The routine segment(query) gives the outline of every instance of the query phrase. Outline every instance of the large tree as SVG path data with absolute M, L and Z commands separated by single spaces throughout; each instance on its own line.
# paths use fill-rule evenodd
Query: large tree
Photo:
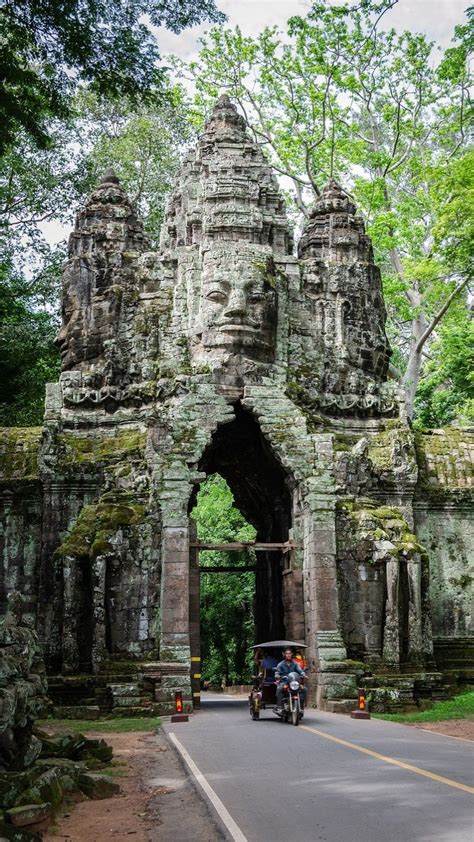
M 307 216 L 312 202 L 330 176 L 335 176 L 353 193 L 369 228 L 383 272 L 386 299 L 389 306 L 391 336 L 397 348 L 395 358 L 405 390 L 408 414 L 413 414 L 415 396 L 428 346 L 453 301 L 465 291 L 472 269 L 466 246 L 448 232 L 445 223 L 450 210 L 470 201 L 461 180 L 454 198 L 445 178 L 464 154 L 469 98 L 467 61 L 472 37 L 472 25 L 457 26 L 454 46 L 447 50 L 437 67 L 433 59 L 433 46 L 421 35 L 382 28 L 397 0 L 364 0 L 356 5 L 335 6 L 316 1 L 307 16 L 290 19 L 285 37 L 276 28 L 266 29 L 256 38 L 242 36 L 241 30 L 214 29 L 204 42 L 198 59 L 182 71 L 191 75 L 197 88 L 197 104 L 205 111 L 214 97 L 224 89 L 238 102 L 257 141 L 263 146 L 291 194 L 300 219 Z
M 163 70 L 158 65 L 160 55 L 155 37 L 147 24 L 166 27 L 175 33 L 204 20 L 221 21 L 225 18 L 211 0 L 114 0 L 1 0 L 0 5 L 0 80 L 2 87 L 0 106 L 0 156 L 10 146 L 21 130 L 30 135 L 41 148 L 47 146 L 52 134 L 51 118 L 64 119 L 71 116 L 74 91 L 81 82 L 100 97 L 108 99 L 125 96 L 135 103 L 154 98 L 162 92 Z

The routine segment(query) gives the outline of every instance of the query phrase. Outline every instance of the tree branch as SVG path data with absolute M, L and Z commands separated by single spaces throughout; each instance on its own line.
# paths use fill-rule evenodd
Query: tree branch
M 432 320 L 418 341 L 415 349 L 415 353 L 420 353 L 425 343 L 445 314 L 454 299 L 467 285 L 469 281 L 469 277 L 466 277 L 452 292 L 444 304 Z

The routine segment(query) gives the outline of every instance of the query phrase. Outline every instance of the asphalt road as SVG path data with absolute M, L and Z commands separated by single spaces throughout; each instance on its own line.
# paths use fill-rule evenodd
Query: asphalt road
M 165 727 L 200 783 L 205 788 L 227 827 L 227 838 L 246 842 L 393 842 L 474 842 L 474 743 L 378 720 L 359 721 L 310 709 L 300 727 L 284 724 L 270 711 L 263 711 L 258 722 L 251 721 L 246 701 L 212 696 L 188 723 L 169 724 Z

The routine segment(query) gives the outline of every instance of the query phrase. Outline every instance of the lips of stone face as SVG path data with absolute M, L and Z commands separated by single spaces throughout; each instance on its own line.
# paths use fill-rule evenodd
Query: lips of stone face
M 276 294 L 271 282 L 273 277 L 265 271 L 266 263 L 243 251 L 223 263 L 220 254 L 205 253 L 202 273 L 199 308 L 192 332 L 204 355 L 214 350 L 221 349 L 256 360 L 271 361 L 274 353 L 276 318 Z

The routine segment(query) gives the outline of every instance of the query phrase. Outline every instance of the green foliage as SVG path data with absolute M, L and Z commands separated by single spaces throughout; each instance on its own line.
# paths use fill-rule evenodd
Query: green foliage
M 3 363 L 0 375 L 0 424 L 16 426 L 42 423 L 45 383 L 57 380 L 59 372 L 59 353 L 53 345 L 59 322 L 59 276 L 65 253 L 64 244 L 52 248 L 46 240 L 43 226 L 51 220 L 62 222 L 71 221 L 71 207 L 79 202 L 86 183 L 86 176 L 82 156 L 70 152 L 77 142 L 77 134 L 72 128 L 57 128 L 50 151 L 38 150 L 25 134 L 18 135 L 16 144 L 0 160 L 0 356 Z
M 159 718 L 155 717 L 137 717 L 125 718 L 90 720 L 58 719 L 49 719 L 36 721 L 36 725 L 39 729 L 48 728 L 52 726 L 69 731 L 80 733 L 88 732 L 105 733 L 123 733 L 127 732 L 156 731 L 160 726 L 161 722 Z
M 2 80 L 2 97 L 0 107 L 0 156 L 12 145 L 20 131 L 26 132 L 38 146 L 46 148 L 51 136 L 50 118 L 67 119 L 72 115 L 72 96 L 79 85 L 86 85 L 101 98 L 113 99 L 125 96 L 133 102 L 159 101 L 164 72 L 157 67 L 159 52 L 155 38 L 143 19 L 146 14 L 153 26 L 164 26 L 176 33 L 203 20 L 221 21 L 224 17 L 216 8 L 213 0 L 180 0 L 174 4 L 164 0 L 133 0 L 109 3 L 98 0 L 22 0 L 3 4 L 0 13 L 2 44 L 0 59 L 0 73 Z
M 446 701 L 435 702 L 430 709 L 418 712 L 405 714 L 372 714 L 375 718 L 404 723 L 427 722 L 434 722 L 446 720 L 451 720 L 468 719 L 474 717 L 474 691 L 464 693 Z
M 219 573 L 201 574 L 201 646 L 203 679 L 220 684 L 223 678 L 228 682 L 243 683 L 249 681 L 252 673 L 252 658 L 249 648 L 253 643 L 254 625 L 255 574 L 251 572 L 237 573 Z M 234 504 L 232 493 L 224 479 L 218 475 L 213 475 L 202 485 L 192 515 L 197 524 L 199 540 L 207 542 L 251 541 L 255 539 L 255 529 L 247 523 Z M 255 563 L 255 553 L 248 551 L 236 552 L 200 551 L 200 562 L 203 566 L 246 565 Z
M 474 420 L 474 325 L 465 308 L 460 306 L 453 308 L 446 322 L 441 326 L 438 336 L 431 346 L 430 352 L 431 358 L 426 365 L 424 374 L 419 384 L 415 402 L 416 412 L 416 427 L 421 428 L 431 428 L 444 426 L 455 421 L 462 424 L 472 424 Z
M 0 426 L 33 426 L 43 421 L 45 383 L 57 380 L 59 373 L 59 358 L 53 342 L 56 331 L 55 319 L 47 312 L 34 310 L 35 297 L 24 281 L 18 277 L 2 278 L 0 274 L 0 357 L 2 364 L 0 371 Z

